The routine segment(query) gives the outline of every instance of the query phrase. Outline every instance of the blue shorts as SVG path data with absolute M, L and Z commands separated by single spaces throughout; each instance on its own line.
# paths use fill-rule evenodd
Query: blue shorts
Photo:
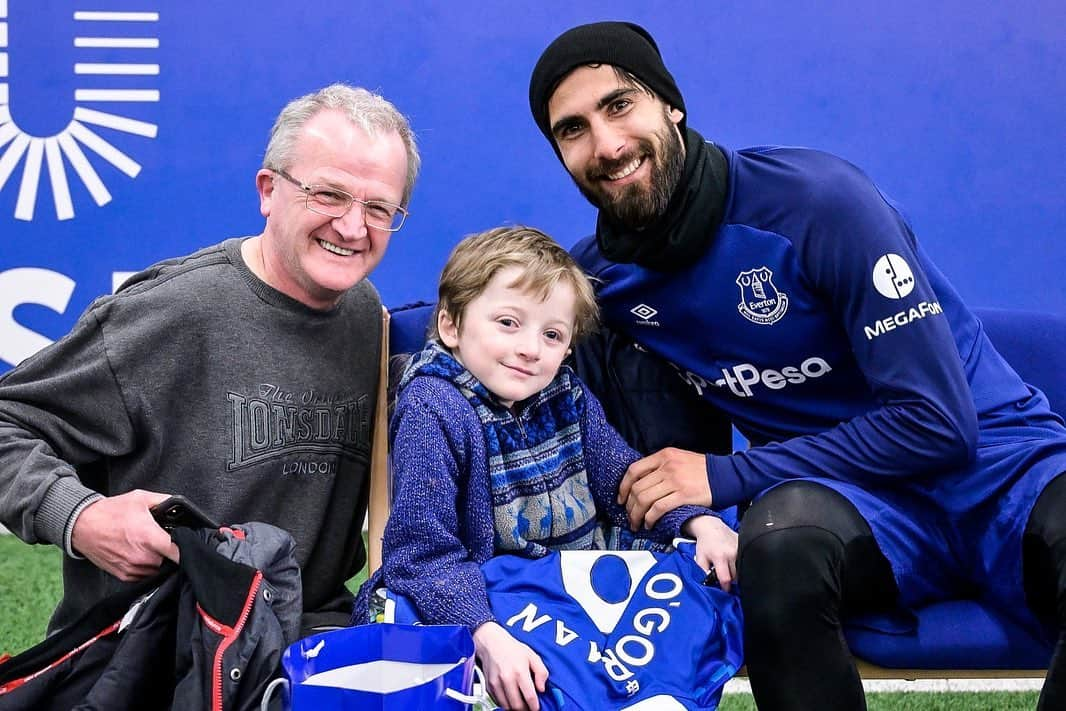
M 1001 452 L 979 450 L 975 465 L 964 475 L 886 488 L 822 478 L 809 479 L 840 493 L 854 505 L 869 524 L 880 549 L 892 566 L 903 606 L 911 608 L 941 600 L 973 595 L 1023 624 L 1030 625 L 1036 620 L 1027 608 L 1022 580 L 1022 538 L 1035 501 L 1050 481 L 1066 471 L 1066 442 L 1053 440 L 1046 443 L 1036 442 L 1013 447 L 1014 456 L 998 456 Z M 994 495 L 977 498 L 973 492 L 994 491 Z M 1000 482 L 999 487 L 989 486 L 989 482 Z

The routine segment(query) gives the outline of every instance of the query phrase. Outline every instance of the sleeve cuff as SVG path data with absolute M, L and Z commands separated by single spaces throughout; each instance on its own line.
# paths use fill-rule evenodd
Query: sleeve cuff
M 726 509 L 739 503 L 745 498 L 740 478 L 733 464 L 733 458 L 729 455 L 718 455 L 706 454 L 708 478 L 712 496 L 712 507 L 716 510 Z
M 471 633 L 475 632 L 479 628 L 485 624 L 492 622 L 498 622 L 498 621 L 493 614 L 489 613 L 488 616 L 468 624 L 467 626 Z
M 72 544 L 72 535 L 78 518 L 85 508 L 91 504 L 104 498 L 103 495 L 95 492 L 79 503 L 72 513 L 64 529 L 63 548 L 67 555 L 74 559 L 82 559 L 85 558 L 75 551 Z
M 683 505 L 663 515 L 661 522 L 663 533 L 668 534 L 670 539 L 684 536 L 682 529 L 685 523 L 692 518 L 703 515 L 707 515 L 719 517 L 718 513 L 705 507 L 692 505 Z
M 75 476 L 60 476 L 48 489 L 40 504 L 34 517 L 34 531 L 38 538 L 63 548 L 68 555 L 74 555 L 70 547 L 70 538 L 76 517 L 85 507 L 104 496 L 84 486 Z

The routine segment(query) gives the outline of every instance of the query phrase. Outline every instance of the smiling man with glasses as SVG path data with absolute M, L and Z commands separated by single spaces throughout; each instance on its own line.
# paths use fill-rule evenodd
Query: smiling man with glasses
M 411 187 L 410 144 L 401 131 L 385 130 L 356 121 L 339 109 L 325 109 L 306 118 L 300 111 L 280 117 L 257 178 L 261 213 L 268 219 L 264 233 L 243 243 L 244 257 L 256 276 L 285 294 L 315 309 L 330 308 L 346 290 L 365 278 L 382 259 L 392 233 L 403 227 Z
M 231 239 L 184 257 L 163 261 L 130 278 L 114 295 L 98 299 L 65 337 L 0 378 L 0 521 L 25 541 L 51 543 L 64 548 L 64 596 L 50 623 L 51 631 L 73 622 L 95 603 L 158 571 L 163 559 L 179 557 L 169 535 L 155 523 L 149 508 L 172 494 L 184 494 L 222 525 L 263 520 L 291 533 L 303 578 L 303 630 L 348 623 L 351 597 L 344 584 L 366 561 L 360 532 L 368 501 L 368 471 L 380 358 L 381 303 L 367 276 L 383 257 L 392 234 L 403 226 L 420 159 L 408 121 L 386 100 L 365 90 L 336 84 L 290 102 L 276 119 L 256 182 L 264 228 L 257 236 Z

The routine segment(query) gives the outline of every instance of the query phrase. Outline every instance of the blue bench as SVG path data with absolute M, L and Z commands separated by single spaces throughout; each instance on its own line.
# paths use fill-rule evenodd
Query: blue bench
M 1053 630 L 1029 630 L 973 599 L 959 599 L 934 603 L 917 611 L 917 620 L 902 612 L 850 620 L 844 632 L 864 678 L 1043 677 L 1055 643 Z M 976 311 L 993 343 L 1028 383 L 1046 392 L 1055 412 L 1066 413 L 1066 317 L 1044 313 L 997 309 L 985 309 Z M 410 353 L 423 346 L 432 304 L 420 304 L 393 310 L 389 330 L 390 354 Z
M 975 600 L 959 599 L 930 604 L 918 611 L 916 624 L 892 630 L 890 625 L 846 625 L 845 636 L 854 655 L 869 664 L 859 666 L 864 677 L 922 678 L 963 677 L 1043 677 L 1052 654 L 1055 634 L 1053 630 L 1030 630 Z M 977 314 L 993 344 L 1026 382 L 1045 392 L 1055 413 L 1066 414 L 1066 317 L 1048 313 L 1001 309 L 976 309 Z

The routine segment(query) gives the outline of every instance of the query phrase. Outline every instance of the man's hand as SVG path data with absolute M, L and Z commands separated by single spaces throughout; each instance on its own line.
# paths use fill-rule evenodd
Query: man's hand
M 715 570 L 721 589 L 728 592 L 736 576 L 736 562 L 738 547 L 738 534 L 720 519 L 709 515 L 701 515 L 688 520 L 682 527 L 682 534 L 696 540 L 696 563 L 708 573 L 712 567 Z
M 643 524 L 650 529 L 664 514 L 684 504 L 711 506 L 712 499 L 706 467 L 705 455 L 698 453 L 670 447 L 643 458 L 630 465 L 620 485 L 618 502 L 626 506 L 631 527 L 637 531 Z
M 531 648 L 514 638 L 505 628 L 494 622 L 487 622 L 476 629 L 473 635 L 478 658 L 484 671 L 489 694 L 508 711 L 539 711 L 537 692 L 545 692 L 548 672 L 540 657 Z
M 124 582 L 130 582 L 149 577 L 157 572 L 164 557 L 177 562 L 179 557 L 177 546 L 172 542 L 169 534 L 156 523 L 149 509 L 154 505 L 168 498 L 167 494 L 135 490 L 124 494 L 98 500 L 82 510 L 75 523 L 71 542 L 73 549 L 100 568 Z

